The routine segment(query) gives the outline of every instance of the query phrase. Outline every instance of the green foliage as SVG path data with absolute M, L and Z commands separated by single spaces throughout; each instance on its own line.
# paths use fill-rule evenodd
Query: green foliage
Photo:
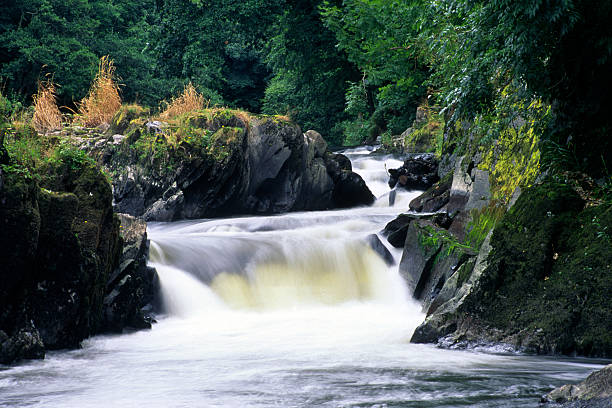
M 426 117 L 426 121 L 420 124 L 411 132 L 405 136 L 404 145 L 406 150 L 410 152 L 434 152 L 437 156 L 441 156 L 443 143 L 444 129 L 444 120 L 443 115 L 439 114 L 436 110 L 425 105 L 418 108 L 424 110 Z
M 0 22 L 0 77 L 4 79 L 11 90 L 29 97 L 35 92 L 37 79 L 47 73 L 54 73 L 54 79 L 60 86 L 58 94 L 63 104 L 69 104 L 84 97 L 95 73 L 99 56 L 110 55 L 117 65 L 117 74 L 125 82 L 124 95 L 129 99 L 141 99 L 151 103 L 159 97 L 154 90 L 157 83 L 152 74 L 153 57 L 146 50 L 149 21 L 154 10 L 154 1 L 137 2 L 126 0 L 109 2 L 101 0 L 82 1 L 78 0 L 30 0 L 9 3 L 3 10 Z
M 322 9 L 326 25 L 335 33 L 338 43 L 338 48 L 346 52 L 348 60 L 354 64 L 362 73 L 361 81 L 350 83 L 346 93 L 346 105 L 345 112 L 349 117 L 348 121 L 356 121 L 356 127 L 346 123 L 342 126 L 346 144 L 355 144 L 355 142 L 373 141 L 377 136 L 387 131 L 397 135 L 406 129 L 414 118 L 414 111 L 419 101 L 425 94 L 425 81 L 428 75 L 428 70 L 419 60 L 414 43 L 417 34 L 416 19 L 419 14 L 420 2 L 365 0 L 345 0 L 341 6 L 325 2 Z M 354 132 L 355 127 L 360 129 L 369 128 L 370 132 Z M 368 120 L 370 124 L 364 125 L 363 120 Z
M 67 142 L 54 137 L 45 137 L 38 135 L 34 129 L 27 123 L 14 122 L 6 130 L 4 144 L 9 156 L 8 163 L 3 165 L 3 172 L 20 175 L 28 179 L 34 179 L 42 183 L 47 182 L 57 168 L 64 167 L 70 170 L 77 170 L 85 163 L 95 164 L 93 159 L 89 157 L 85 151 L 81 150 Z
M 273 73 L 263 101 L 263 112 L 269 114 L 286 114 L 299 123 L 303 130 L 314 129 L 320 132 L 331 145 L 342 145 L 343 139 L 339 123 L 346 118 L 344 111 L 346 84 L 359 80 L 359 75 L 354 66 L 346 58 L 345 54 L 336 47 L 336 39 L 333 32 L 324 25 L 319 8 L 321 0 L 309 1 L 298 0 L 287 2 L 285 10 L 274 26 L 274 34 L 268 42 L 266 60 Z
M 445 258 L 454 254 L 467 251 L 471 252 L 473 248 L 460 242 L 459 242 L 455 236 L 447 231 L 447 230 L 435 228 L 431 226 L 426 225 L 421 227 L 419 235 L 418 234 L 419 244 L 422 248 L 432 248 L 443 247 L 443 251 L 438 254 L 438 257 Z
M 584 203 L 572 188 L 564 184 L 548 182 L 525 191 L 496 227 L 491 240 L 492 250 L 488 258 L 488 267 L 483 273 L 479 286 L 466 305 L 471 313 L 476 313 L 491 325 L 515 333 L 520 330 L 539 334 L 535 351 L 546 352 L 578 353 L 587 355 L 612 356 L 611 311 L 609 305 L 612 277 L 612 255 L 609 232 L 612 228 L 612 208 L 608 203 L 583 209 Z

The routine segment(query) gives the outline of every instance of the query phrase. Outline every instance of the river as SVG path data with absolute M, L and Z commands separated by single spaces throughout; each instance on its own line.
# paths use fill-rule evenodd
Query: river
M 164 312 L 150 331 L 88 338 L 80 350 L 48 352 L 46 359 L 0 368 L 0 407 L 461 407 L 536 407 L 540 396 L 556 386 L 582 379 L 606 362 L 590 359 L 528 356 L 492 350 L 468 351 L 438 349 L 434 346 L 409 344 L 411 334 L 424 318 L 419 305 L 410 299 L 396 268 L 401 251 L 389 248 L 397 263 L 389 266 L 366 243 L 366 237 L 379 231 L 403 209 L 418 192 L 399 192 L 394 207 L 389 206 L 385 167 L 397 167 L 402 163 L 392 156 L 372 156 L 365 147 L 346 151 L 356 172 L 360 173 L 378 199 L 374 207 L 254 217 L 149 224 L 151 247 L 150 263 L 157 268 L 161 282 Z

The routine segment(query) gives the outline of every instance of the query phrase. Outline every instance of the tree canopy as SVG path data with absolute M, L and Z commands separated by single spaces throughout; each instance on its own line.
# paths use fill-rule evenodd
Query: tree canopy
M 416 107 L 426 102 L 440 108 L 450 122 L 464 120 L 490 123 L 489 133 L 519 117 L 536 101 L 552 108 L 542 132 L 544 142 L 573 157 L 578 168 L 602 176 L 610 162 L 610 119 L 605 106 L 611 87 L 612 27 L 609 23 L 612 12 L 612 1 L 560 0 L 501 0 L 479 1 L 453 0 L 168 0 L 6 0 L 0 14 L 0 79 L 5 97 L 27 101 L 36 90 L 37 80 L 53 74 L 62 105 L 70 106 L 85 95 L 100 57 L 107 54 L 115 61 L 125 100 L 156 106 L 190 82 L 212 103 L 266 113 L 288 114 L 306 128 L 316 128 L 334 145 L 363 143 L 383 134 L 398 134 L 411 125 Z

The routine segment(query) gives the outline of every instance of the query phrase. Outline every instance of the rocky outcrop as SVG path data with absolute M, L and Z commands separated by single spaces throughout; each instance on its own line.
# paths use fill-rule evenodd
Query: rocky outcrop
M 0 279 L 3 283 L 0 295 L 0 330 L 4 331 L 3 353 L 10 349 L 1 359 L 5 362 L 18 358 L 43 357 L 42 344 L 47 349 L 76 347 L 85 338 L 98 330 L 101 323 L 101 311 L 106 279 L 117 263 L 120 244 L 118 219 L 113 216 L 111 205 L 111 189 L 103 175 L 91 163 L 61 163 L 46 184 L 47 188 L 41 189 L 36 182 L 14 174 L 4 176 L 4 186 L 0 194 L 0 226 L 1 234 L 0 257 L 4 260 L 0 266 Z
M 583 381 L 577 385 L 570 384 L 559 387 L 542 397 L 542 403 L 550 403 L 563 404 L 562 407 L 607 407 L 612 406 L 612 363 L 599 370 L 592 373 Z
M 583 208 L 584 203 L 574 190 L 566 185 L 549 181 L 525 190 L 483 244 L 473 268 L 456 276 L 464 283 L 453 283 L 453 277 L 449 278 L 429 308 L 426 320 L 414 333 L 412 342 L 435 342 L 444 347 L 471 347 L 492 344 L 503 344 L 509 349 L 535 353 L 574 353 L 591 356 L 612 356 L 612 312 L 607 305 L 612 282 L 612 257 L 610 238 L 606 231 L 612 229 L 612 210 L 606 205 Z
M 418 212 L 427 212 L 444 211 L 452 215 L 453 222 L 448 230 L 461 241 L 465 238 L 467 227 L 472 218 L 472 210 L 479 210 L 490 204 L 491 196 L 488 172 L 477 168 L 477 163 L 472 159 L 460 157 L 455 163 L 453 172 L 448 173 L 439 181 L 421 195 L 410 202 L 409 206 L 411 210 Z
M 414 154 L 404 160 L 404 164 L 399 169 L 389 169 L 390 176 L 389 183 L 390 189 L 398 185 L 409 190 L 426 190 L 439 180 L 438 173 L 438 161 L 433 153 Z
M 445 212 L 427 215 L 413 214 L 402 214 L 388 224 L 382 232 L 393 246 L 403 248 L 399 269 L 399 273 L 403 277 L 412 296 L 422 302 L 423 310 L 431 314 L 442 304 L 454 296 L 455 292 L 448 291 L 452 283 L 452 288 L 465 281 L 465 269 L 473 267 L 476 254 L 473 249 L 460 243 L 446 230 L 452 221 Z
M 2 186 L 0 193 L 0 284 L 0 363 L 9 363 L 17 359 L 44 358 L 45 350 L 78 347 L 81 341 L 90 335 L 110 329 L 105 312 L 111 292 L 119 287 L 117 283 L 108 282 L 119 264 L 122 244 L 119 219 L 113 214 L 111 187 L 102 173 L 90 162 L 68 154 L 46 169 L 46 177 L 40 181 L 45 187 L 41 188 L 36 180 L 14 172 L 1 174 Z M 134 256 L 137 261 L 133 268 L 142 268 L 145 249 L 141 248 Z M 135 320 L 131 310 L 126 310 L 128 318 L 120 324 L 131 324 Z M 131 266 L 120 266 L 124 277 Z M 116 298 L 110 305 L 118 303 Z
M 276 117 L 252 116 L 242 112 L 217 109 L 191 113 L 175 124 L 158 123 L 153 127 L 134 118 L 128 128 L 116 127 L 124 131 L 125 137 L 119 138 L 117 134 L 101 143 L 89 141 L 89 150 L 113 175 L 114 209 L 119 212 L 141 217 L 147 220 L 164 221 L 245 214 L 270 214 L 301 210 L 316 210 L 372 204 L 375 199 L 360 176 L 352 172 L 348 160 L 343 156 L 330 153 L 323 138 L 315 131 L 302 132 L 296 124 Z
M 106 293 L 103 303 L 103 320 L 100 332 L 120 332 L 126 329 L 142 329 L 151 328 L 151 324 L 154 320 L 153 312 L 157 309 L 157 294 L 159 290 L 159 279 L 155 269 L 147 265 L 149 250 L 149 242 L 147 238 L 146 225 L 144 221 L 125 214 L 118 214 L 120 222 L 120 234 L 123 241 L 123 247 L 118 266 L 109 277 L 106 286 Z

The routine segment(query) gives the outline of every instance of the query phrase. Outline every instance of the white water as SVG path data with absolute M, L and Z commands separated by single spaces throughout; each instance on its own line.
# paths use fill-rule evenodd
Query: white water
M 364 148 L 347 151 L 355 170 L 361 174 L 379 200 L 374 207 L 347 210 L 288 214 L 280 216 L 191 221 L 150 225 L 151 259 L 160 276 L 166 313 L 151 330 L 116 336 L 99 336 L 86 341 L 82 350 L 51 352 L 45 361 L 35 361 L 0 369 L 0 406 L 27 407 L 379 407 L 536 406 L 540 395 L 560 384 L 581 379 L 604 362 L 584 359 L 554 359 L 505 354 L 441 350 L 431 346 L 408 343 L 413 330 L 423 319 L 419 306 L 410 300 L 394 265 L 389 268 L 364 242 L 365 236 L 377 232 L 400 212 L 417 193 L 399 193 L 394 208 L 388 207 L 385 167 L 397 167 L 401 162 L 391 157 L 371 157 Z M 391 250 L 397 260 L 400 251 Z

